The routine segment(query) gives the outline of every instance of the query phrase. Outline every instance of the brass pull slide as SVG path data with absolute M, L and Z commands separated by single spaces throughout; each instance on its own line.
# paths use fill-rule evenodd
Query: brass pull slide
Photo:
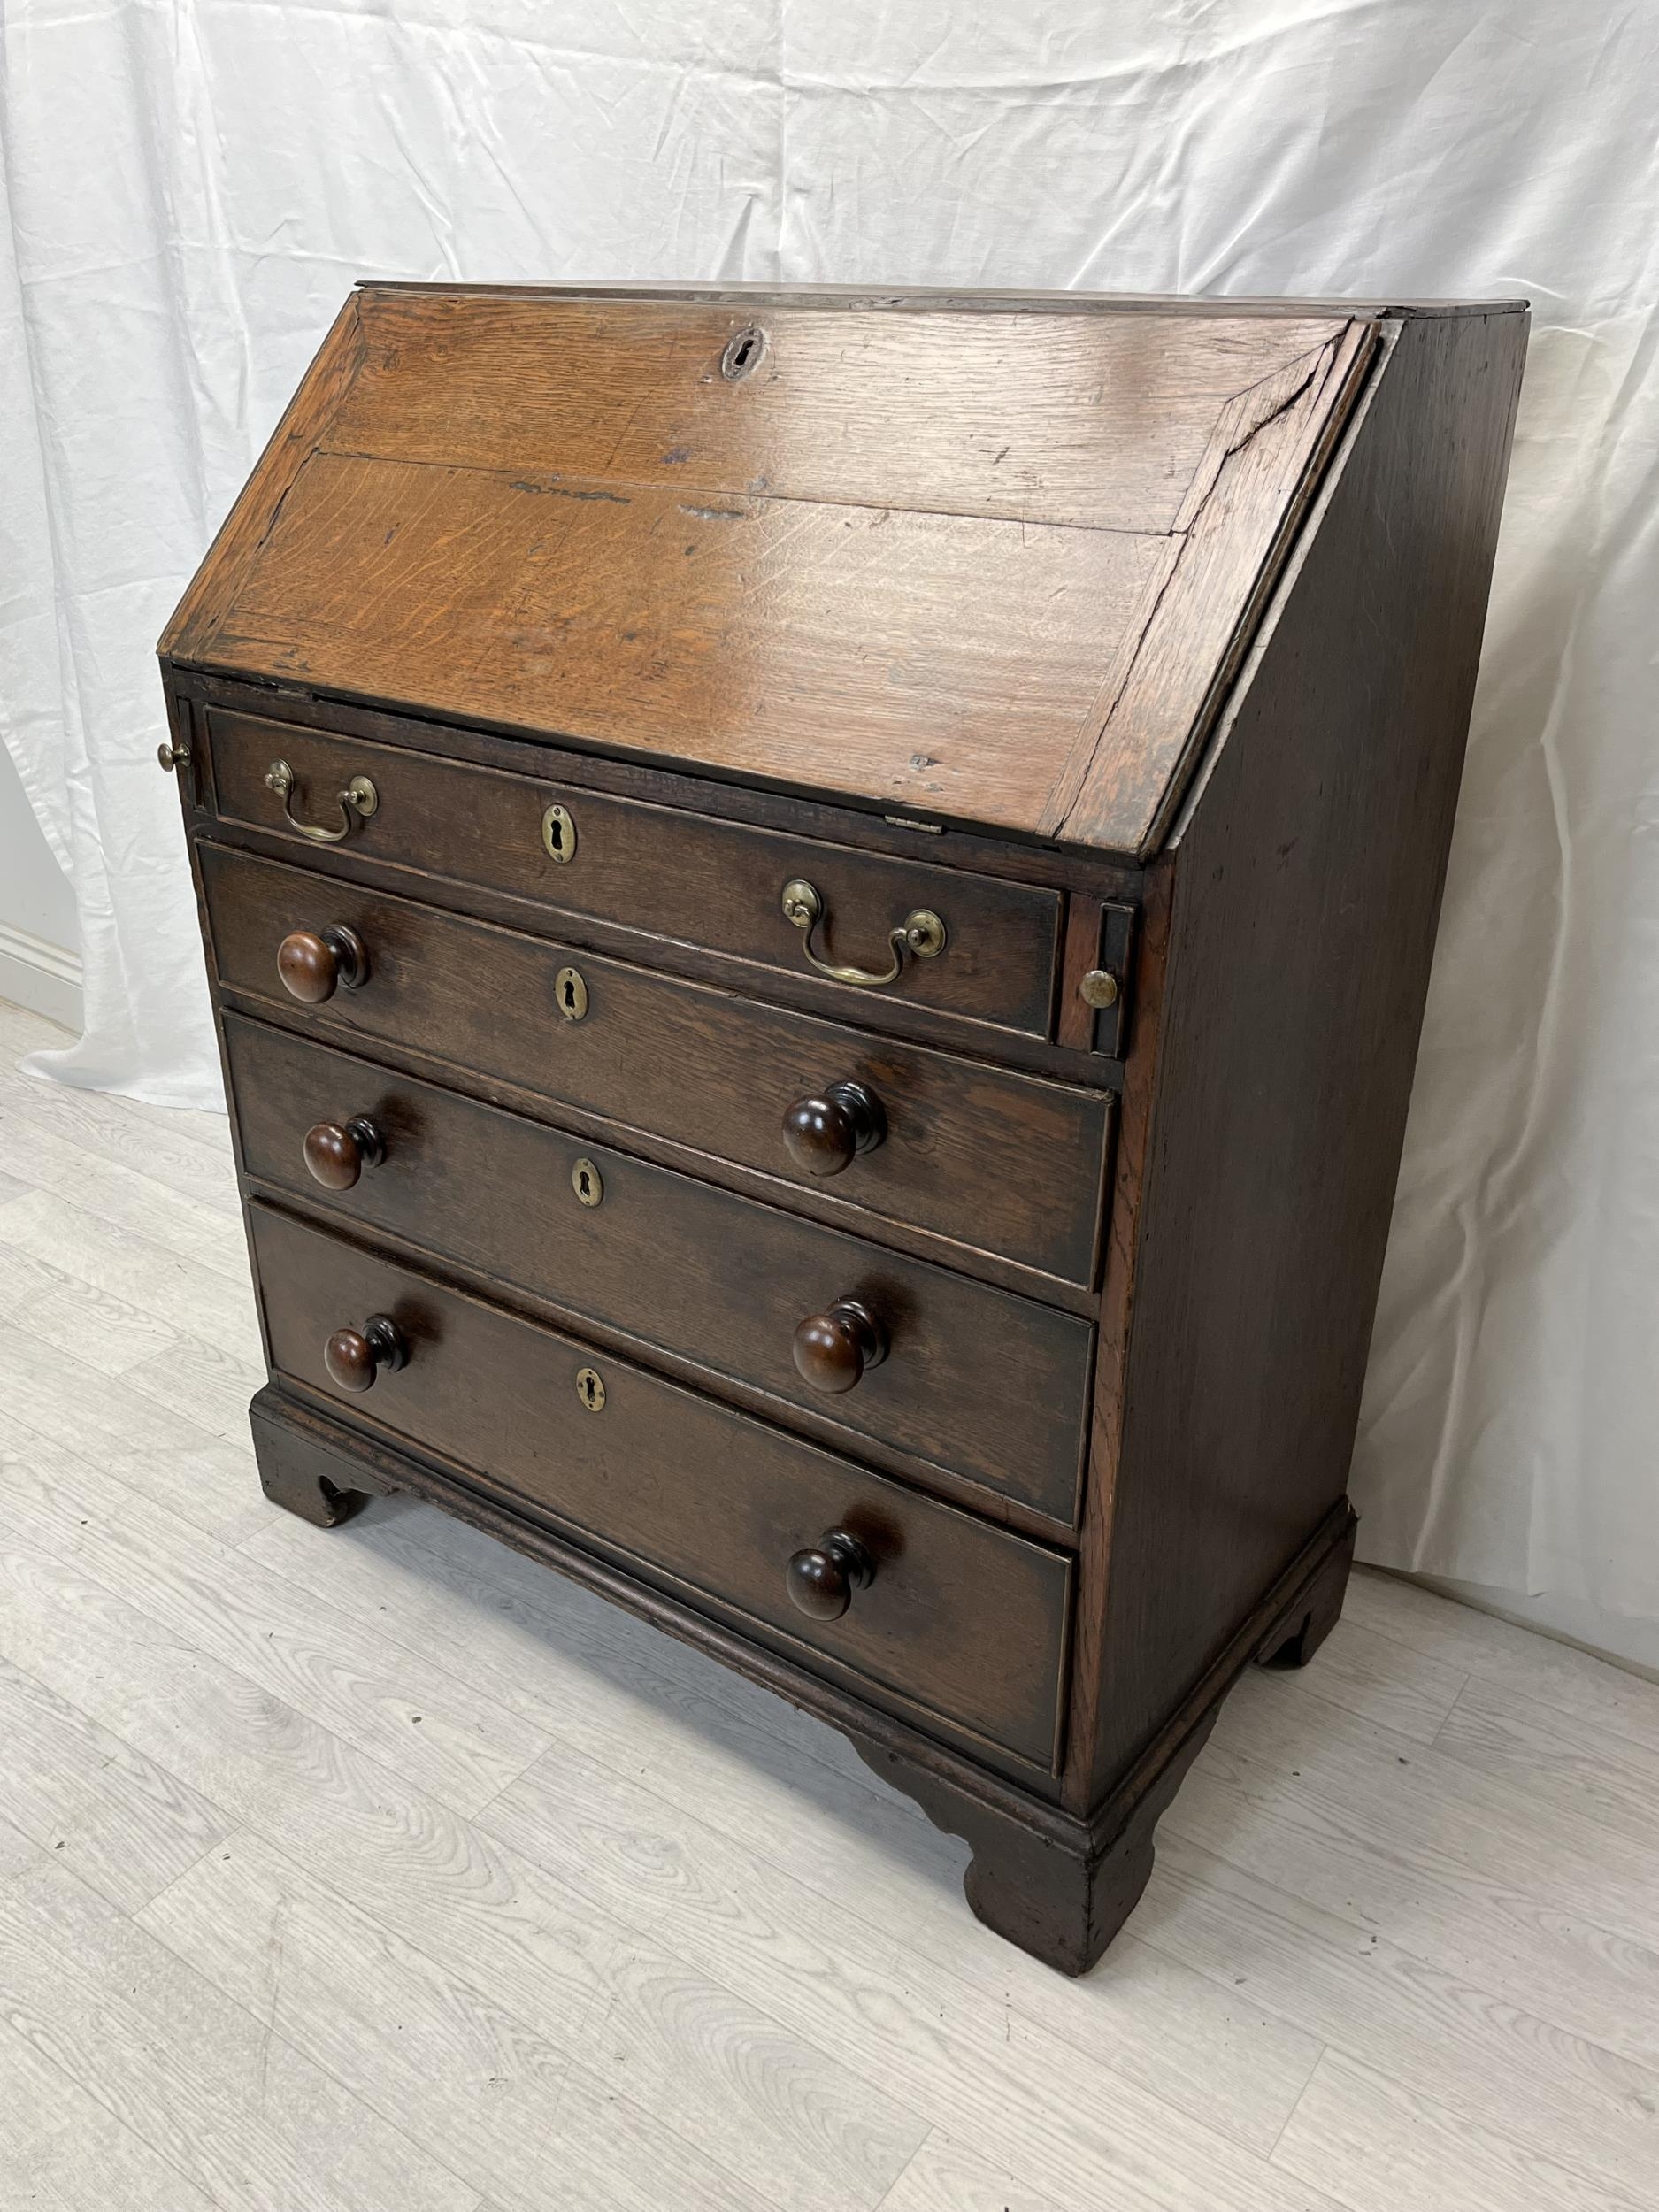
M 811 933 L 824 914 L 822 897 L 811 882 L 793 879 L 783 887 L 780 903 L 787 920 L 803 933 L 804 955 L 812 969 L 833 980 L 858 987 L 881 989 L 898 980 L 907 956 L 918 960 L 932 960 L 944 950 L 949 938 L 943 920 L 930 910 L 915 910 L 888 932 L 893 963 L 885 972 L 833 964 L 820 957 L 812 949 Z
M 297 818 L 293 810 L 293 795 L 296 781 L 295 772 L 284 758 L 273 761 L 264 780 L 266 787 L 283 800 L 286 818 L 290 826 L 308 841 L 326 843 L 341 841 L 349 836 L 357 819 L 372 816 L 378 807 L 378 793 L 368 776 L 356 775 L 335 797 L 343 818 L 339 828 L 303 823 Z

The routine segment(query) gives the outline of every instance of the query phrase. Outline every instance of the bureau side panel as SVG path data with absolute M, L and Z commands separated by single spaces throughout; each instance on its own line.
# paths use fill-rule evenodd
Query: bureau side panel
M 1120 1405 L 1098 1410 L 1090 1498 L 1103 1527 L 1095 1700 L 1079 1685 L 1070 1801 L 1094 1803 L 1145 1747 L 1343 1492 L 1351 1455 L 1455 811 L 1525 339 L 1524 314 L 1409 320 L 1377 379 L 1177 846 L 1161 863 L 1173 873 L 1169 957 Z

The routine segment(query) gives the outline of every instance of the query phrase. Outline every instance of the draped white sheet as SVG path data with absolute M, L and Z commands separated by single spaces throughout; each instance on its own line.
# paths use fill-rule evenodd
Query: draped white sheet
M 152 639 L 350 282 L 359 276 L 786 278 L 1250 293 L 1529 294 L 1536 322 L 1486 655 L 1355 1475 L 1369 1556 L 1521 1591 L 1548 1588 L 1659 1614 L 1654 1473 L 1659 1417 L 1659 869 L 1653 626 L 1659 598 L 1659 380 L 1655 371 L 1659 0 L 1125 0 L 1090 5 L 1001 0 L 6 0 L 0 101 L 0 698 L 7 741 L 79 897 L 88 979 L 88 1036 L 49 1064 L 61 1079 L 198 1104 L 219 1097 L 173 795 L 152 764 L 161 729 Z

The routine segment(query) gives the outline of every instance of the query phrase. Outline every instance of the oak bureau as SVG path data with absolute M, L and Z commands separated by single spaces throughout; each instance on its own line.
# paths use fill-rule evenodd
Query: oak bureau
M 267 1494 L 324 1526 L 379 1492 L 411 1491 L 605 1594 L 845 1731 L 869 1763 L 972 1846 L 968 1900 L 989 1925 L 1068 1973 L 1094 1962 L 1145 1884 L 1156 1823 L 1246 1664 L 1306 1661 L 1339 1614 L 1354 1534 L 1345 1489 L 1453 817 L 1526 333 L 1522 304 L 1277 303 L 696 288 L 363 287 L 350 297 L 161 642 L 171 741 L 207 949 L 270 1373 L 251 1417 Z

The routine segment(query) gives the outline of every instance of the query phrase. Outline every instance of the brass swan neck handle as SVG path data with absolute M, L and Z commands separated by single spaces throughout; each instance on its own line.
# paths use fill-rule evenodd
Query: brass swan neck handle
M 805 957 L 815 971 L 833 980 L 859 988 L 887 988 L 899 979 L 907 957 L 927 961 L 938 956 L 947 948 L 948 933 L 942 918 L 930 910 L 916 909 L 887 933 L 892 953 L 891 965 L 883 972 L 829 963 L 812 949 L 811 936 L 816 926 L 824 917 L 823 899 L 815 887 L 806 879 L 792 879 L 784 885 L 780 901 L 783 915 L 803 935 Z
M 283 801 L 285 817 L 289 826 L 308 841 L 324 843 L 340 842 L 349 836 L 358 820 L 373 816 L 378 806 L 378 792 L 369 777 L 357 775 L 334 796 L 342 812 L 342 826 L 337 828 L 300 821 L 294 810 L 295 772 L 287 760 L 280 758 L 273 762 L 264 780 L 265 787 Z

